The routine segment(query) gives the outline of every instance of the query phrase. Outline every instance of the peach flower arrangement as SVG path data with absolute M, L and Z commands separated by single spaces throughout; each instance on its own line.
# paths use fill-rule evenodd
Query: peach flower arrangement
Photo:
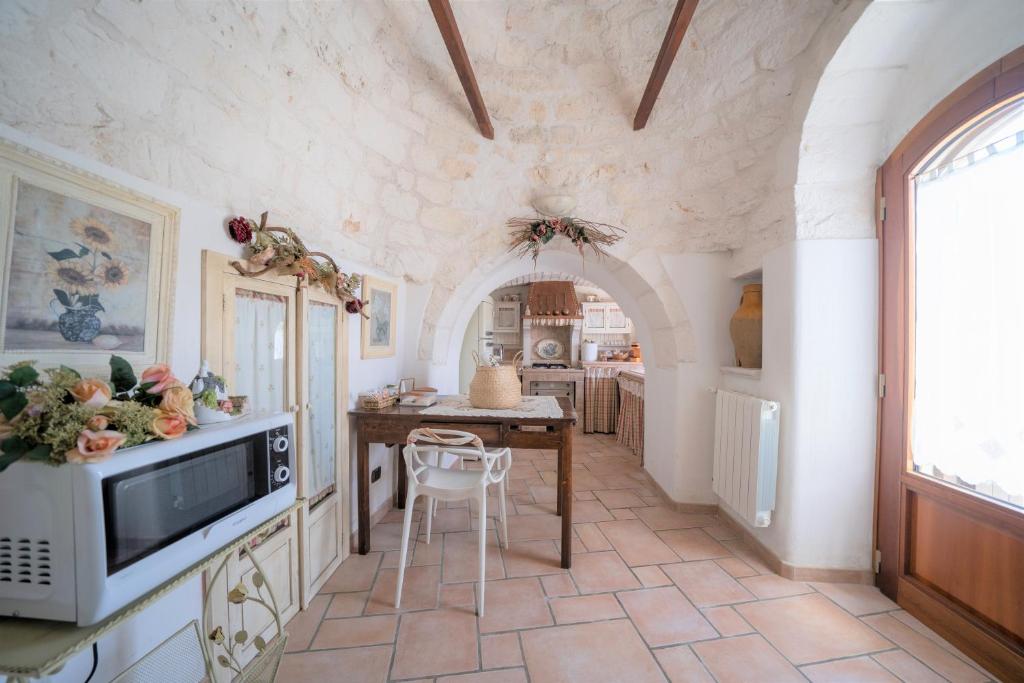
M 146 368 L 137 379 L 129 363 L 119 356 L 110 358 L 110 380 L 85 377 L 70 367 L 49 368 L 40 373 L 31 362 L 23 362 L 7 368 L 0 378 L 0 471 L 21 458 L 59 464 L 66 462 L 76 464 L 100 462 L 109 458 L 119 449 L 139 445 L 150 441 L 175 439 L 196 426 L 193 395 L 190 389 L 177 379 L 165 363 Z

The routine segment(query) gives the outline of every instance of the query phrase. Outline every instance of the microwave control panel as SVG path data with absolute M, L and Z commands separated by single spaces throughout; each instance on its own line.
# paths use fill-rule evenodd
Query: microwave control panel
M 267 434 L 269 456 L 268 460 L 270 479 L 270 490 L 275 491 L 285 486 L 289 483 L 291 475 L 290 464 L 290 435 L 287 425 L 270 430 Z

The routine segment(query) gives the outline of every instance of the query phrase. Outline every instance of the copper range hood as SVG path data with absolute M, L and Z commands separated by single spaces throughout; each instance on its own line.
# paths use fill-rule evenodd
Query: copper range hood
M 576 296 L 575 288 L 571 282 L 563 281 L 544 281 L 533 283 L 529 288 L 524 318 L 535 325 L 547 325 L 558 326 L 573 325 L 575 321 L 583 320 L 582 308 Z

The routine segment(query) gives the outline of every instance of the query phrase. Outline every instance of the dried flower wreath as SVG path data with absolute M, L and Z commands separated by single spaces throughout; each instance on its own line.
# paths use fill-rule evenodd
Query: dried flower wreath
M 625 230 L 619 227 L 572 217 L 555 217 L 551 218 L 511 218 L 506 225 L 512 229 L 510 251 L 521 257 L 529 255 L 536 261 L 543 246 L 557 236 L 563 236 L 571 240 L 582 256 L 586 246 L 590 246 L 599 258 L 608 254 L 607 248 L 622 239 Z
M 262 212 L 259 223 L 241 216 L 231 219 L 228 224 L 229 235 L 234 241 L 247 246 L 247 263 L 233 260 L 232 265 L 242 276 L 255 277 L 274 270 L 283 275 L 292 275 L 318 285 L 345 303 L 347 312 L 366 314 L 363 310 L 363 302 L 355 295 L 361 281 L 360 275 L 343 273 L 330 256 L 322 252 L 309 250 L 291 228 L 267 226 L 268 212 Z

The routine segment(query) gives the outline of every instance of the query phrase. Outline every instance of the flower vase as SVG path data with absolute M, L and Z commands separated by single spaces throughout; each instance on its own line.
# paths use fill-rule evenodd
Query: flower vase
M 745 368 L 762 368 L 762 284 L 753 284 L 744 286 L 739 307 L 731 318 L 730 325 L 730 333 L 733 343 L 738 366 Z
M 101 322 L 93 307 L 85 308 L 68 308 L 58 317 L 58 329 L 65 340 L 71 342 L 90 342 L 98 336 L 101 326 Z

